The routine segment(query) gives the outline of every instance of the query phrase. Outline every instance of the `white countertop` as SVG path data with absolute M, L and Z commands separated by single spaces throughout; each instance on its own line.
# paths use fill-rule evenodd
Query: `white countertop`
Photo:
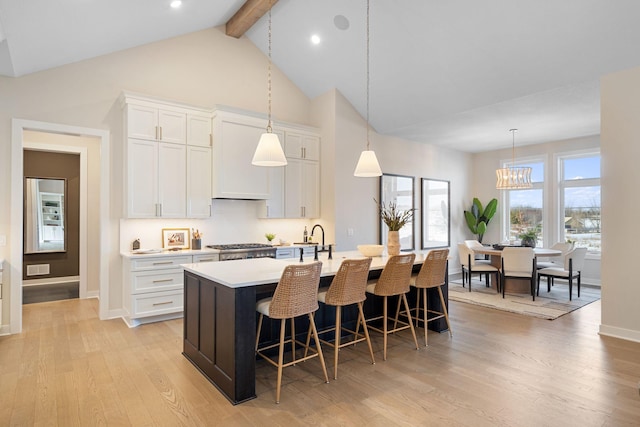
M 285 267 L 291 264 L 301 264 L 297 259 L 286 259 L 259 258 L 255 259 L 238 260 L 218 262 L 183 264 L 185 270 L 217 283 L 233 288 L 237 288 L 278 282 Z M 319 261 L 323 262 L 321 276 L 331 276 L 336 274 L 342 261 L 348 258 L 354 259 L 365 258 L 357 251 L 348 251 L 344 252 L 333 252 L 333 260 L 328 260 L 328 252 L 319 253 Z M 379 257 L 372 257 L 371 270 L 382 269 L 388 260 L 387 254 Z M 415 264 L 422 263 L 428 251 L 415 251 L 416 255 Z M 313 263 L 313 258 L 305 257 L 303 264 Z
M 171 250 L 149 249 L 146 250 L 151 252 L 149 253 L 144 253 L 145 249 L 142 249 L 143 252 L 121 252 L 121 256 L 129 258 L 157 257 L 171 256 L 190 255 L 203 255 L 210 254 L 219 253 L 219 250 L 208 248 L 204 248 L 200 250 L 187 249 L 181 250 Z

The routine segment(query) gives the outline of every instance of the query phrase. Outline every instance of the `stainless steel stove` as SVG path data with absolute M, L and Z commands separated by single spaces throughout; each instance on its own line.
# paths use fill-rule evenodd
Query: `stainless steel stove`
M 208 248 L 219 250 L 219 261 L 258 258 L 276 258 L 276 248 L 269 244 L 253 243 L 243 243 L 240 244 L 207 245 Z

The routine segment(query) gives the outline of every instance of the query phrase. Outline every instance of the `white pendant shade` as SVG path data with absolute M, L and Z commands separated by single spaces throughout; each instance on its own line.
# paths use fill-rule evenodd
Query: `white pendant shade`
M 377 159 L 375 152 L 372 150 L 364 150 L 361 154 L 355 170 L 354 172 L 354 176 L 359 177 L 374 177 L 381 176 L 382 172 Z
M 275 133 L 266 132 L 262 134 L 252 160 L 252 164 L 258 166 L 274 167 L 287 165 L 287 161 L 278 137 Z

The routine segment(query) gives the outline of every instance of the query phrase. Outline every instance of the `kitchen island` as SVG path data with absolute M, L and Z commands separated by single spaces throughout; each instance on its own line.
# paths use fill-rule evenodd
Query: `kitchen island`
M 272 294 L 285 267 L 298 261 L 290 259 L 259 258 L 212 263 L 184 264 L 184 330 L 183 353 L 234 405 L 255 397 L 255 345 L 257 317 L 255 307 L 256 300 Z M 321 253 L 318 260 L 323 262 L 320 286 L 328 286 L 343 260 L 349 258 L 363 258 L 359 251 L 347 252 L 335 252 L 331 260 L 327 259 L 327 253 Z M 372 257 L 369 278 L 377 278 L 388 260 L 388 256 Z M 322 306 L 315 317 L 319 330 L 334 319 L 334 315 L 325 311 L 334 309 Z M 367 317 L 381 310 L 381 305 L 376 298 L 368 297 L 365 303 L 365 313 Z M 440 303 L 436 293 L 429 295 L 429 307 L 439 311 Z M 413 269 L 419 269 L 428 251 L 418 251 Z M 438 331 L 446 330 L 446 322 L 438 320 L 430 323 L 429 327 Z M 269 341 L 277 339 L 266 324 L 261 340 Z M 306 335 L 306 325 L 296 325 L 296 330 Z M 355 319 L 355 311 L 353 316 L 345 315 L 345 322 Z M 447 302 L 447 286 L 443 286 L 443 291 Z M 313 262 L 313 258 L 305 258 L 304 263 Z

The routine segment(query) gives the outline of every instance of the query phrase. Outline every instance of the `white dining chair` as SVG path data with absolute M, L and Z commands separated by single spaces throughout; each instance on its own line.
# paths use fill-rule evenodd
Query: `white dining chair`
M 540 281 L 541 277 L 547 277 L 547 282 L 548 292 L 549 292 L 555 278 L 566 279 L 569 285 L 569 300 L 572 301 L 572 293 L 573 279 L 577 279 L 577 289 L 578 299 L 580 296 L 581 274 L 584 265 L 584 261 L 586 256 L 587 248 L 573 248 L 564 258 L 564 265 L 560 267 L 550 267 L 544 268 L 538 271 L 537 288 L 537 293 L 539 296 Z
M 468 247 L 465 243 L 458 243 L 458 252 L 462 269 L 463 281 L 463 288 L 465 285 L 465 276 L 468 276 L 469 292 L 471 292 L 471 280 L 472 274 L 476 274 L 485 275 L 485 279 L 488 287 L 488 276 L 494 274 L 496 278 L 497 290 L 500 293 L 501 285 L 498 268 L 490 264 L 476 260 L 474 251 Z
M 574 244 L 570 242 L 558 242 L 550 247 L 550 249 L 557 250 L 561 251 L 561 254 L 557 256 L 546 258 L 543 260 L 537 260 L 537 269 L 550 268 L 562 268 L 564 264 L 564 259 L 567 253 L 573 249 Z
M 502 251 L 502 256 L 501 260 L 502 264 L 501 274 L 502 292 L 502 297 L 505 298 L 505 289 L 506 279 L 529 280 L 532 298 L 535 302 L 535 288 L 536 266 L 536 260 L 533 248 L 527 247 L 505 247 Z

